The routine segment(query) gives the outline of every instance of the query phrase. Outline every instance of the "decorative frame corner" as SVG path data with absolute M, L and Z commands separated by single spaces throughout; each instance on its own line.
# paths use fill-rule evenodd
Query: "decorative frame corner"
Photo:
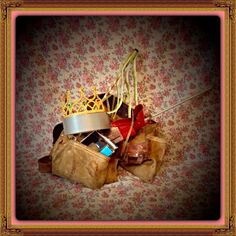
M 7 19 L 7 12 L 8 8 L 14 7 L 12 8 L 20 7 L 22 3 L 22 1 L 11 1 L 3 0 L 1 3 L 1 9 L 2 19 L 3 21 Z
M 229 12 L 229 18 L 233 21 L 235 22 L 235 2 L 233 2 L 230 0 L 216 0 L 215 2 L 215 6 L 221 8 L 228 8 Z
M 19 229 L 12 228 L 8 228 L 7 223 L 7 218 L 6 216 L 2 216 L 1 223 L 1 231 L 0 229 L 1 235 L 5 236 L 3 235 L 23 235 L 21 230 Z
M 222 234 L 227 235 L 234 235 L 235 231 L 235 220 L 234 216 L 231 216 L 229 220 L 229 224 L 227 228 L 220 229 L 216 229 L 215 232 L 216 235 Z

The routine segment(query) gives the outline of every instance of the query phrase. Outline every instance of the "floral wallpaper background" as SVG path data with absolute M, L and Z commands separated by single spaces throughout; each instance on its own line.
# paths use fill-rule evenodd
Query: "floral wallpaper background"
M 16 110 L 15 117 L 16 157 L 16 215 L 19 220 L 171 220 L 214 220 L 219 219 L 220 203 L 220 86 L 219 21 L 218 17 L 144 16 L 34 16 L 30 17 L 18 17 L 16 23 Z M 145 115 L 152 115 L 160 124 L 168 142 L 164 163 L 153 183 L 144 183 L 136 177 L 119 167 L 119 181 L 105 186 L 98 190 L 91 190 L 62 178 L 46 174 L 39 173 L 37 162 L 39 158 L 49 154 L 52 144 L 52 132 L 55 125 L 62 121 L 61 102 L 67 89 L 71 90 L 72 97 L 79 97 L 79 87 L 84 86 L 88 94 L 90 86 L 96 86 L 99 93 L 105 93 L 113 82 L 122 62 L 135 47 L 139 50 L 137 64 L 139 103 L 145 104 Z M 211 90 L 156 117 L 156 113 L 208 88 Z

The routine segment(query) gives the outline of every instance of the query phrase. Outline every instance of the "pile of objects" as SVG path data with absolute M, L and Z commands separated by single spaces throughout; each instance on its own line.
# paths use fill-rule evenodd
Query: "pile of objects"
M 73 181 L 81 183 L 85 186 L 94 189 L 99 188 L 106 184 L 118 181 L 118 174 L 117 169 L 118 165 L 135 175 L 145 182 L 151 182 L 154 178 L 160 168 L 166 147 L 166 142 L 161 133 L 157 123 L 151 120 L 145 119 L 143 104 L 138 104 L 136 70 L 136 59 L 138 52 L 136 48 L 128 57 L 123 64 L 116 80 L 107 93 L 98 95 L 95 87 L 93 91 L 93 96 L 87 97 L 83 88 L 81 88 L 79 99 L 71 99 L 70 91 L 67 91 L 63 105 L 63 122 L 55 126 L 53 133 L 53 146 L 49 156 L 39 159 L 39 170 L 42 172 L 50 172 L 55 175 L 63 177 Z M 131 90 L 133 93 L 133 101 L 131 98 Z M 130 74 L 130 66 L 133 72 Z M 133 84 L 129 84 L 132 80 Z

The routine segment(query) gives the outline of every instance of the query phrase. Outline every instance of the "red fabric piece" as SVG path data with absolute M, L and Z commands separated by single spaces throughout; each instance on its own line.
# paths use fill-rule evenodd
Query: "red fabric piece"
M 136 106 L 133 113 L 134 117 L 134 123 L 133 127 L 131 131 L 130 137 L 135 136 L 138 130 L 146 124 L 144 118 L 143 106 L 144 105 L 140 104 Z M 118 127 L 124 139 L 127 137 L 132 121 L 132 119 L 130 118 L 123 118 L 125 119 L 120 119 L 112 122 L 111 125 L 113 127 Z
M 143 110 L 143 106 L 144 105 L 140 104 L 136 106 L 134 110 L 134 120 L 135 118 L 134 126 L 134 130 L 137 131 L 146 124 Z

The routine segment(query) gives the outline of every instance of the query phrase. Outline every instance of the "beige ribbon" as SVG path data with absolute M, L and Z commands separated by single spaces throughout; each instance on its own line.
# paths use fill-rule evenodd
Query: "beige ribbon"
M 124 101 L 124 96 L 125 88 L 127 92 L 128 106 L 128 117 L 131 118 L 131 107 L 132 103 L 131 96 L 131 90 L 130 81 L 129 76 L 130 78 L 129 70 L 129 66 L 132 66 L 132 75 L 134 86 L 134 101 L 136 106 L 138 102 L 137 87 L 137 83 L 136 62 L 136 58 L 138 54 L 138 50 L 134 48 L 134 50 L 125 60 L 122 64 L 122 66 L 118 75 L 114 83 L 103 97 L 102 102 L 106 101 L 111 95 L 111 91 L 112 91 L 114 87 L 116 87 L 117 99 L 117 101 L 115 105 L 114 102 L 112 107 L 108 106 L 108 114 L 113 114 L 115 115 L 121 106 Z

